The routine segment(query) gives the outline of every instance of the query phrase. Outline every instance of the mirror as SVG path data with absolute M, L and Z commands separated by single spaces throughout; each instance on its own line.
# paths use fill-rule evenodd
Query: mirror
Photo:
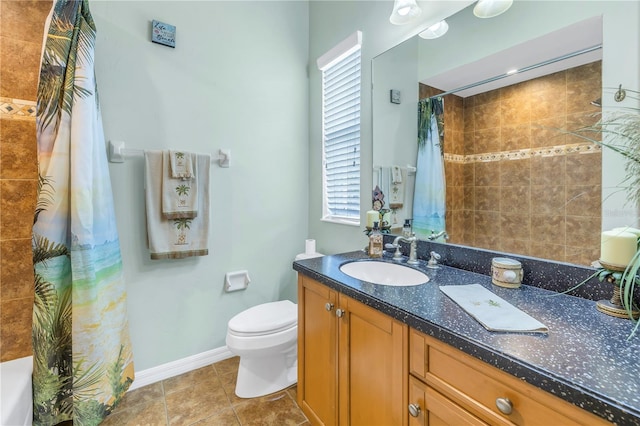
M 598 259 L 602 218 L 602 153 L 599 146 L 561 130 L 572 130 L 593 124 L 600 118 L 602 90 L 602 13 L 557 20 L 545 28 L 533 15 L 569 14 L 583 6 L 581 1 L 561 11 L 544 2 L 515 2 L 511 10 L 495 19 L 478 19 L 473 16 L 472 5 L 448 18 L 449 31 L 442 39 L 424 40 L 416 36 L 378 56 L 372 62 L 373 84 L 373 181 L 385 194 L 385 208 L 392 207 L 390 233 L 401 234 L 404 219 L 412 217 L 413 196 L 417 150 L 417 101 L 444 92 L 456 92 L 444 96 L 444 125 L 443 142 L 446 189 L 446 228 L 450 243 L 585 265 Z M 505 76 L 511 67 L 531 70 Z

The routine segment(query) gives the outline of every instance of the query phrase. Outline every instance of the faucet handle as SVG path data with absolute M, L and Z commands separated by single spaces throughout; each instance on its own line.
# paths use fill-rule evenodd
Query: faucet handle
M 441 255 L 434 251 L 430 251 L 430 258 L 428 262 L 427 263 L 427 267 L 432 269 L 436 269 L 439 268 L 438 264 L 438 260 L 442 259 L 441 258 Z

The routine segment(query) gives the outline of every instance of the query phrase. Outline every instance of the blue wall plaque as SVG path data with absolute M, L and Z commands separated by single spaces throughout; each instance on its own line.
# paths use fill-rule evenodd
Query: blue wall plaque
M 164 45 L 175 48 L 175 43 L 176 27 L 153 19 L 152 24 L 152 29 L 151 40 L 152 42 Z

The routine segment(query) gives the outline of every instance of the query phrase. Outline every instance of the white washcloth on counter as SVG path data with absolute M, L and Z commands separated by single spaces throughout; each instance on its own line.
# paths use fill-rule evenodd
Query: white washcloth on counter
M 197 216 L 193 218 L 185 218 L 167 219 L 162 213 L 162 191 L 163 151 L 145 150 L 145 198 L 148 246 L 151 259 L 176 259 L 194 256 L 208 255 L 209 217 L 209 188 L 210 154 L 195 154 L 198 185 L 198 207 Z
M 174 152 L 170 151 L 163 151 L 162 160 L 162 213 L 167 219 L 190 218 L 196 218 L 198 211 L 198 187 L 197 164 L 188 167 L 192 177 L 188 179 L 184 178 L 175 178 L 172 173 Z M 188 161 L 190 165 L 193 158 L 198 158 L 195 154 L 188 153 Z
M 464 310 L 479 322 L 488 330 L 492 331 L 513 332 L 528 332 L 547 333 L 548 329 L 545 325 L 529 315 L 493 293 L 479 284 L 471 284 L 469 285 L 458 285 L 440 286 L 439 289 L 449 297 Z

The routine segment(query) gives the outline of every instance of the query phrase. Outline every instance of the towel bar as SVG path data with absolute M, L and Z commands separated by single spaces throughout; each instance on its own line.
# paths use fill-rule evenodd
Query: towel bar
M 140 149 L 125 149 L 125 141 L 113 141 L 109 140 L 108 155 L 109 162 L 116 163 L 123 163 L 127 157 L 139 157 L 144 155 L 144 150 Z M 219 149 L 218 155 L 211 155 L 211 161 L 218 161 L 220 167 L 227 168 L 230 166 L 230 149 Z

